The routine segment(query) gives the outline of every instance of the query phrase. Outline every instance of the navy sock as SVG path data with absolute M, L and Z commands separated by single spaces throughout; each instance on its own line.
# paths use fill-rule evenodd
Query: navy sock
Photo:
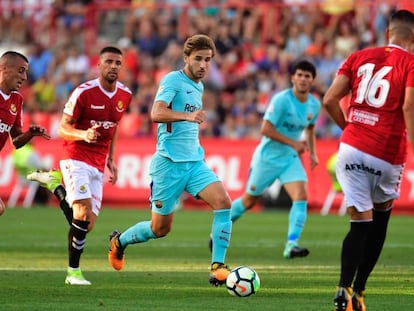
M 80 258 L 83 251 L 86 240 L 86 236 L 88 229 L 89 221 L 85 221 L 73 219 L 71 226 L 69 230 L 68 239 L 69 266 L 69 267 L 74 268 L 78 268 L 79 266 Z
M 342 248 L 341 259 L 341 273 L 339 285 L 341 287 L 351 287 L 352 283 L 363 253 L 363 251 L 366 246 L 367 237 L 369 232 L 372 221 L 358 222 L 350 222 L 350 230 L 345 238 L 343 242 Z
M 388 223 L 391 213 L 391 209 L 385 211 L 381 211 L 373 210 L 373 222 L 367 238 L 367 244 L 364 251 L 355 279 L 354 286 L 353 285 L 354 291 L 361 291 L 365 290 L 365 286 L 367 281 L 370 274 L 374 268 L 381 253 L 386 237 Z

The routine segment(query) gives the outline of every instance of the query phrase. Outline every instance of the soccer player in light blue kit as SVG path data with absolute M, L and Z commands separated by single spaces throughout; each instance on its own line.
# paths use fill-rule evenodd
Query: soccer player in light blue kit
M 231 200 L 222 183 L 216 175 L 206 164 L 204 160 L 204 151 L 199 142 L 199 124 L 206 120 L 206 112 L 202 106 L 202 96 L 204 88 L 201 80 L 207 73 L 216 51 L 214 43 L 207 35 L 194 35 L 186 40 L 184 47 L 184 57 L 185 65 L 182 70 L 170 72 L 162 79 L 154 101 L 151 113 L 152 121 L 158 123 L 157 147 L 150 166 L 152 220 L 139 222 L 122 233 L 115 231 L 110 234 L 110 250 L 108 256 L 109 262 L 116 271 L 122 269 L 124 262 L 124 251 L 128 244 L 140 243 L 166 236 L 171 229 L 176 204 L 181 194 L 186 191 L 195 197 L 205 201 L 213 210 L 212 238 L 214 245 L 212 252 L 211 270 L 209 282 L 216 286 L 224 284 L 229 273 L 229 269 L 224 263 L 227 248 L 230 240 L 232 225 L 230 217 Z
M 273 96 L 265 113 L 261 128 L 262 140 L 256 148 L 251 163 L 249 175 L 244 194 L 239 198 L 233 201 L 231 211 L 232 222 L 241 217 L 245 211 L 251 208 L 257 203 L 264 191 L 278 179 L 285 189 L 292 201 L 292 205 L 290 209 L 287 241 L 283 254 L 285 258 L 304 257 L 309 254 L 309 250 L 298 246 L 298 241 L 302 233 L 307 217 L 307 195 L 306 186 L 307 176 L 301 160 L 301 155 L 308 149 L 312 170 L 318 163 L 316 151 L 314 124 L 320 112 L 321 102 L 310 93 L 312 84 L 316 76 L 315 65 L 305 60 L 295 63 L 291 80 L 293 87 L 285 90 Z M 302 140 L 302 135 L 305 130 L 305 140 Z

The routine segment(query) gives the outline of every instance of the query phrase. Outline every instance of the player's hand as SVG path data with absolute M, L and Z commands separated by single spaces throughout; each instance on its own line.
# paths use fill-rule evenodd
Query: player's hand
M 0 197 L 0 216 L 4 213 L 6 209 L 6 206 Z
M 203 122 L 207 119 L 207 112 L 204 110 L 201 110 L 188 114 L 187 121 L 192 122 L 198 123 L 199 124 Z
M 306 141 L 295 141 L 292 146 L 298 153 L 299 155 L 304 153 L 307 149 L 307 145 Z
M 95 125 L 91 127 L 84 132 L 84 140 L 89 143 L 95 143 L 100 135 L 100 133 L 96 130 L 101 126 L 99 125 Z
M 315 155 L 310 155 L 311 165 L 311 170 L 312 170 L 319 164 L 319 160 L 317 156 Z
M 49 140 L 51 137 L 45 128 L 39 125 L 30 125 L 28 131 L 31 133 L 32 137 L 35 136 L 40 136 L 44 138 Z
M 112 158 L 108 158 L 107 165 L 108 168 L 111 174 L 109 177 L 109 181 L 111 184 L 115 184 L 117 180 L 118 172 L 117 167 L 113 161 Z

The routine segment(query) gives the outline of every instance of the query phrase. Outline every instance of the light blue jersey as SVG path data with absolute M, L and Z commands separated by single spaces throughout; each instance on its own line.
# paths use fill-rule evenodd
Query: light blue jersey
M 151 185 L 151 200 L 154 211 L 159 214 L 166 215 L 173 213 L 179 196 L 185 191 L 197 198 L 198 193 L 211 184 L 219 180 L 217 176 L 207 165 L 204 160 L 204 151 L 199 141 L 199 126 L 198 122 L 178 121 L 180 122 L 158 123 L 158 129 L 157 150 L 152 159 L 150 167 Z M 167 103 L 168 107 L 174 111 L 191 113 L 202 109 L 202 95 L 204 88 L 202 82 L 196 83 L 191 79 L 181 70 L 171 72 L 163 78 L 154 101 L 161 101 Z
M 199 124 L 195 122 L 181 121 L 180 122 L 162 123 L 158 123 L 157 140 L 157 153 L 162 156 L 166 157 L 175 162 L 199 161 L 204 159 L 204 151 L 199 142 Z M 162 101 L 166 103 L 171 110 L 180 112 L 191 113 L 202 109 L 202 96 L 204 88 L 202 81 L 197 83 L 192 80 L 181 70 L 171 72 L 164 77 L 161 82 L 155 98 L 155 102 Z
M 249 176 L 246 186 L 246 192 L 254 196 L 262 195 L 265 190 L 277 179 L 283 184 L 291 182 L 301 181 L 306 182 L 307 180 L 306 172 L 296 150 L 290 146 L 271 139 L 266 136 L 262 136 L 260 144 L 256 148 L 251 161 Z M 320 111 L 321 106 L 320 101 L 316 99 L 313 95 L 309 94 L 306 102 L 302 103 L 297 100 L 293 93 L 293 89 L 288 89 L 273 96 L 265 113 L 264 119 L 272 123 L 276 130 L 285 136 L 297 141 L 301 140 L 302 133 L 308 126 L 315 123 Z
M 320 113 L 321 105 L 319 100 L 309 93 L 306 102 L 302 103 L 295 97 L 292 87 L 273 96 L 265 113 L 264 119 L 272 123 L 277 131 L 283 135 L 297 141 L 300 141 L 303 131 L 310 125 L 314 125 Z M 290 146 L 271 139 L 266 136 L 262 136 L 261 141 L 255 151 L 252 161 L 252 165 L 256 162 L 280 161 L 280 157 L 292 157 L 298 153 Z

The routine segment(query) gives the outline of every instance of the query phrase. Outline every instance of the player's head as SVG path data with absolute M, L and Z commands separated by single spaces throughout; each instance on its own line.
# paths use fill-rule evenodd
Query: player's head
M 197 34 L 192 36 L 188 38 L 187 39 L 184 44 L 184 55 L 189 56 L 194 52 L 196 51 L 203 50 L 211 50 L 212 52 L 212 57 L 214 57 L 216 53 L 216 49 L 214 41 L 209 37 L 206 35 L 201 34 Z
M 310 62 L 306 60 L 300 60 L 293 65 L 292 71 L 291 80 L 295 94 L 301 94 L 305 95 L 311 90 L 312 84 L 316 76 L 316 70 L 314 65 Z
M 317 78 L 316 77 L 316 69 L 314 65 L 310 62 L 306 60 L 300 60 L 295 63 L 292 68 L 292 74 L 294 74 L 299 70 L 305 71 L 311 73 L 313 79 Z
M 102 48 L 100 52 L 100 56 L 101 56 L 106 53 L 112 53 L 117 54 L 122 56 L 123 55 L 121 50 L 119 48 L 112 46 L 107 46 L 103 48 Z
M 190 37 L 185 41 L 184 46 L 184 60 L 185 64 L 184 71 L 189 78 L 197 82 L 204 77 L 207 73 L 212 59 L 216 53 L 216 48 L 213 40 L 209 37 L 205 35 L 201 34 L 197 34 Z
M 6 51 L 0 58 L 0 89 L 7 94 L 13 91 L 17 91 L 22 85 L 25 80 L 27 80 L 28 68 L 28 61 L 27 57 L 20 53 L 15 51 Z
M 112 46 L 106 46 L 100 51 L 100 55 L 98 65 L 100 71 L 101 77 L 101 82 L 107 82 L 112 85 L 118 78 L 119 72 L 122 66 L 122 54 L 121 50 L 116 47 Z
M 387 36 L 390 42 L 391 43 L 414 42 L 414 14 L 407 10 L 399 10 L 392 14 L 389 21 L 389 25 L 387 29 Z

